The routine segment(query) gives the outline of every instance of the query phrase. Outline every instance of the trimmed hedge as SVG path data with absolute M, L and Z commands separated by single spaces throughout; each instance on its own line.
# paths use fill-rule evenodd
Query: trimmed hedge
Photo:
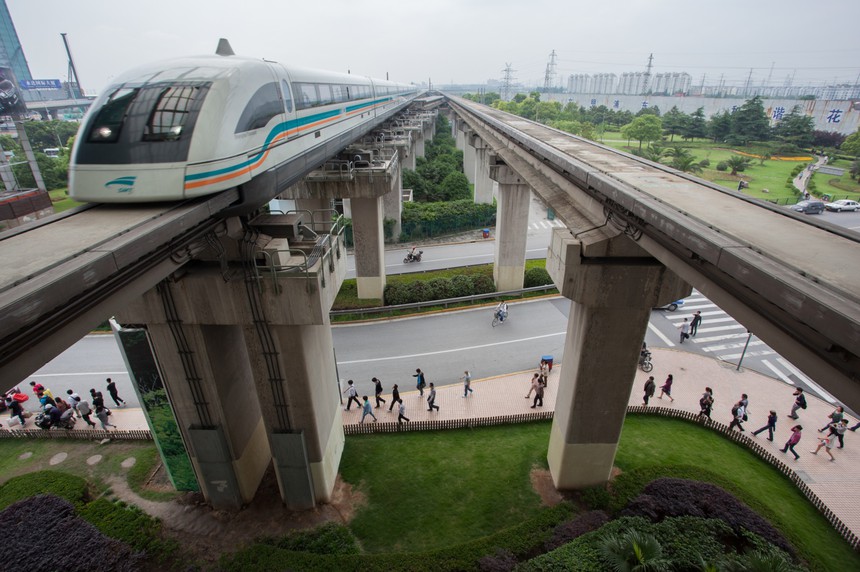
M 41 494 L 50 494 L 68 501 L 78 507 L 82 506 L 89 498 L 87 487 L 87 482 L 83 478 L 64 473 L 53 471 L 41 471 L 14 477 L 0 487 L 0 510 L 5 508 L 13 503 Z
M 436 572 L 480 571 L 480 560 L 488 556 L 497 556 L 499 550 L 505 550 L 519 560 L 524 560 L 542 552 L 544 543 L 548 541 L 557 525 L 570 518 L 573 510 L 569 504 L 562 503 L 519 525 L 489 536 L 456 546 L 429 552 L 349 555 L 325 555 L 279 549 L 268 542 L 256 544 L 232 554 L 221 556 L 218 569 L 225 572 L 251 570 L 266 570 L 270 572 L 282 570 L 300 570 L 310 572 L 328 572 L 332 570 L 363 572 L 387 572 L 429 570 Z
M 460 275 L 449 278 L 434 278 L 428 281 L 419 279 L 406 283 L 397 283 L 393 282 L 386 285 L 383 295 L 385 305 L 395 305 L 429 301 L 463 296 L 467 296 L 495 292 L 495 286 L 491 277 L 484 275 L 477 274 L 473 275 Z
M 524 287 L 526 288 L 547 285 L 553 284 L 553 281 L 546 269 L 541 267 L 534 267 L 526 270 L 524 274 Z
M 404 203 L 401 218 L 401 229 L 400 242 L 406 242 L 417 239 L 464 231 L 484 227 L 494 226 L 496 221 L 496 204 L 475 204 L 470 198 L 452 201 L 425 203 L 412 202 Z

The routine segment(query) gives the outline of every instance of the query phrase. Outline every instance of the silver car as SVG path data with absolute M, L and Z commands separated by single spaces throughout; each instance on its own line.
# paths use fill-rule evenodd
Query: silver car
M 825 208 L 830 211 L 840 212 L 845 211 L 855 211 L 860 210 L 860 204 L 856 201 L 846 199 L 842 199 L 829 203 L 825 203 Z

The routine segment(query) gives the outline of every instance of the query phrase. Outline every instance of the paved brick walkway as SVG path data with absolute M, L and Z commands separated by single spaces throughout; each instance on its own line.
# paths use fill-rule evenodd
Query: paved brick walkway
M 654 375 L 658 390 L 650 406 L 699 411 L 698 401 L 707 385 L 714 390 L 715 402 L 711 418 L 727 425 L 731 419 L 731 408 L 744 392 L 749 396 L 749 420 L 745 425 L 748 434 L 764 425 L 770 409 L 775 410 L 779 416 L 773 444 L 766 440 L 766 432 L 758 436 L 765 447 L 772 447 L 777 457 L 789 436 L 791 427 L 798 423 L 804 426 L 802 441 L 795 447 L 801 457 L 796 463 L 790 453 L 784 457 L 815 493 L 855 534 L 860 535 L 860 440 L 860 433 L 846 432 L 844 449 L 832 449 L 837 462 L 831 462 L 822 450 L 816 457 L 809 453 L 817 444 L 818 429 L 825 425 L 834 406 L 808 394 L 808 409 L 799 411 L 800 420 L 796 421 L 786 418 L 794 401 L 792 386 L 749 370 L 736 371 L 734 367 L 710 358 L 677 350 L 652 348 L 654 370 L 649 374 L 638 371 L 629 405 L 642 405 L 642 388 L 649 375 Z M 407 416 L 413 421 L 495 416 L 531 412 L 532 399 L 525 399 L 534 370 L 486 379 L 472 379 L 474 394 L 464 399 L 462 384 L 438 388 L 436 404 L 440 406 L 440 412 L 428 412 L 425 398 L 421 398 L 416 390 L 402 391 L 401 395 L 407 407 Z M 544 409 L 554 409 L 560 366 L 556 365 L 550 374 L 544 402 Z M 673 392 L 674 402 L 656 397 L 660 392 L 659 388 L 670 372 L 674 376 Z M 396 422 L 397 413 L 388 411 L 388 402 L 383 408 L 374 410 L 380 422 Z M 361 417 L 360 410 L 353 407 L 350 412 L 343 412 L 344 425 L 358 423 Z M 373 395 L 368 382 L 358 387 L 360 395 Z M 411 377 L 407 377 L 400 388 L 415 388 Z M 383 380 L 387 391 L 398 380 Z

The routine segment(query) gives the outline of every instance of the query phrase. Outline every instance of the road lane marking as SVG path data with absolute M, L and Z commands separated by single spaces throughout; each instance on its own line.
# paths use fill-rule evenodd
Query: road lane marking
M 769 360 L 761 360 L 761 363 L 771 370 L 775 375 L 786 383 L 791 385 L 795 385 L 794 381 L 787 376 L 778 368 L 771 364 Z
M 648 329 L 656 335 L 669 347 L 673 347 L 676 345 L 671 341 L 655 326 L 649 321 L 648 325 Z
M 800 379 L 816 392 L 822 398 L 832 404 L 837 403 L 837 400 L 826 391 L 814 382 L 784 358 L 781 357 L 776 360 L 784 367 L 794 375 Z

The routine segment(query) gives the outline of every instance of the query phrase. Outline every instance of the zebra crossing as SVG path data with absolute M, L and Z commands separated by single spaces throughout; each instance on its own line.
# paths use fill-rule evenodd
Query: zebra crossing
M 529 224 L 529 230 L 548 230 L 554 228 L 561 228 L 565 227 L 564 223 L 557 219 L 550 220 L 548 219 L 533 222 Z
M 696 336 L 685 340 L 684 345 L 692 344 L 695 350 L 725 362 L 736 364 L 742 359 L 745 366 L 764 374 L 778 378 L 790 385 L 799 385 L 813 392 L 826 401 L 836 404 L 837 400 L 761 340 L 699 292 L 694 291 L 692 295 L 684 300 L 684 305 L 674 312 L 664 312 L 665 318 L 679 330 L 673 341 L 664 336 L 659 336 L 670 348 L 680 344 L 680 327 L 685 317 L 690 322 L 696 310 L 701 312 L 702 321 L 697 330 Z

